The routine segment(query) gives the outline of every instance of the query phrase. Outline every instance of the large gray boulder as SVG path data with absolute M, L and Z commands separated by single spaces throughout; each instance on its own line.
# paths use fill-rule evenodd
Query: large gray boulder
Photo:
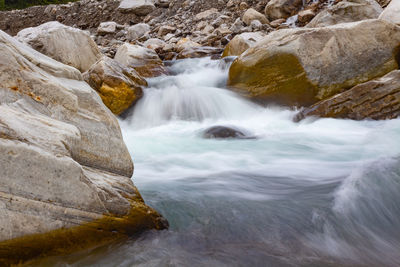
M 21 31 L 17 35 L 17 39 L 22 42 L 29 45 L 36 50 L 58 61 L 76 68 L 83 72 L 87 71 L 91 65 L 101 58 L 101 54 L 96 44 L 87 32 L 71 27 L 67 26 L 55 21 L 51 22 L 48 22 L 36 27 L 27 28 Z
M 260 42 L 239 56 L 233 63 L 230 69 L 228 82 L 229 86 L 257 100 L 292 106 L 308 106 L 358 84 L 384 75 L 393 70 L 399 68 L 399 62 L 400 27 L 386 21 L 375 19 L 349 23 L 345 23 L 327 27 L 308 29 L 301 28 L 280 30 L 269 34 Z
M 93 246 L 150 228 L 164 228 L 165 224 L 159 214 L 145 205 L 142 198 L 130 179 L 134 170 L 131 158 L 124 143 L 117 120 L 105 106 L 96 92 L 84 81 L 79 71 L 43 55 L 0 31 L 0 155 L 0 246 L 0 266 L 12 264 L 45 254 L 50 255 Z
M 323 27 L 336 24 L 343 23 L 352 22 L 370 19 L 375 19 L 379 17 L 383 10 L 379 4 L 374 0 L 347 0 L 341 2 L 326 9 L 321 12 L 308 23 L 306 27 L 312 28 L 319 27 Z
M 392 0 L 388 6 L 387 6 L 379 17 L 379 19 L 381 19 L 400 25 L 400 0 Z
M 118 9 L 122 11 L 122 12 L 133 13 L 139 16 L 145 16 L 152 12 L 155 8 L 154 2 L 151 0 L 122 0 L 118 8 Z

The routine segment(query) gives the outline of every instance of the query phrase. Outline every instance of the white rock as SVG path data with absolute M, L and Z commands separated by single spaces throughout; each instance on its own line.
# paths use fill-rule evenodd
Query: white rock
M 392 0 L 388 6 L 387 6 L 379 17 L 379 19 L 381 19 L 400 25 L 400 0 Z
M 129 27 L 127 30 L 127 39 L 130 41 L 136 40 L 142 37 L 148 33 L 149 33 L 150 29 L 150 27 L 148 24 L 144 23 L 140 23 Z
M 215 8 L 214 8 L 198 13 L 195 17 L 196 20 L 202 20 L 207 19 L 219 13 L 217 9 Z
M 100 34 L 106 34 L 115 33 L 115 32 L 117 28 L 117 24 L 118 23 L 110 21 L 112 22 L 104 22 L 100 23 L 99 27 L 97 29 L 97 33 Z
M 49 22 L 38 26 L 24 29 L 19 32 L 16 38 L 20 41 L 31 46 L 31 47 L 44 54 L 58 61 L 76 68 L 83 72 L 89 69 L 91 65 L 101 58 L 101 54 L 96 44 L 87 32 L 74 28 L 66 26 L 58 22 Z
M 157 38 L 150 38 L 152 39 L 148 39 L 145 43 L 144 41 L 143 46 L 150 49 L 155 50 L 159 49 L 165 46 L 167 44 L 164 41 Z M 171 38 L 175 35 L 171 34 L 172 36 Z
M 16 238 L 34 234 L 45 234 L 54 230 L 62 230 L 42 238 L 38 237 L 35 242 L 13 248 L 13 252 L 9 257 L 16 255 L 37 256 L 37 252 L 48 247 L 42 240 L 55 243 L 60 238 L 67 244 L 75 244 L 80 241 L 84 244 L 85 240 L 78 240 L 79 232 L 88 234 L 89 227 L 79 230 L 79 226 L 94 220 L 108 218 L 103 222 L 99 221 L 93 233 L 99 237 L 110 236 L 110 231 L 126 231 L 126 225 L 133 224 L 127 216 L 129 212 L 135 210 L 135 206 L 147 209 L 150 215 L 139 215 L 151 220 L 153 211 L 145 206 L 131 180 L 133 169 L 131 158 L 123 141 L 118 122 L 109 110 L 105 107 L 97 93 L 86 83 L 82 81 L 82 75 L 78 70 L 54 60 L 17 41 L 0 30 L 0 155 L 0 229 L 1 259 L 7 256 L 7 251 L 3 249 L 3 241 L 12 242 Z M 74 231 L 78 236 L 70 235 L 62 229 L 74 227 Z M 107 223 L 113 223 L 115 228 L 111 229 Z M 146 227 L 146 224 L 139 223 L 138 227 Z
M 243 33 L 235 36 L 228 44 L 225 48 L 224 52 L 222 56 L 224 57 L 229 56 L 238 56 L 248 49 L 249 48 L 254 46 L 266 36 L 266 34 L 262 32 L 246 32 L 248 33 Z

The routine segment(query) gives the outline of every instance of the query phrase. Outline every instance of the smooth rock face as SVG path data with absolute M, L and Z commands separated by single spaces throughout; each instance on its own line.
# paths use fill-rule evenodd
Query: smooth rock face
M 118 62 L 127 67 L 134 68 L 141 76 L 146 77 L 153 77 L 161 75 L 167 73 L 163 63 L 154 50 L 143 47 L 137 45 L 133 45 L 126 43 L 119 47 L 116 54 L 114 59 Z
M 0 154 L 0 232 L 0 265 L 7 265 L 38 256 L 42 253 L 52 254 L 101 244 L 106 239 L 114 239 L 122 235 L 150 228 L 161 228 L 165 226 L 160 216 L 153 210 L 145 205 L 137 190 L 130 179 L 134 169 L 131 158 L 123 141 L 117 120 L 105 106 L 95 91 L 83 81 L 79 71 L 43 55 L 0 31 Z
M 381 76 L 399 67 L 400 27 L 382 20 L 366 20 L 359 22 L 340 24 L 324 28 L 306 29 L 289 29 L 281 30 L 271 33 L 262 41 L 242 54 L 231 66 L 229 74 L 228 85 L 249 96 L 258 100 L 292 106 L 308 106 L 358 84 Z
M 30 46 L 36 50 L 58 61 L 76 68 L 83 72 L 87 71 L 91 65 L 101 58 L 101 54 L 96 44 L 87 32 L 74 28 L 66 26 L 58 22 L 54 21 L 55 22 L 49 22 L 36 27 L 27 28 L 19 32 L 16 38 L 20 41 Z
M 380 78 L 364 83 L 358 85 L 342 93 L 328 99 L 322 101 L 310 107 L 305 109 L 296 116 L 296 122 L 308 116 L 328 117 L 335 118 L 341 118 L 357 120 L 370 119 L 378 120 L 387 119 L 392 119 L 397 118 L 400 114 L 400 70 L 395 70 Z
M 249 8 L 244 14 L 242 20 L 245 24 L 249 26 L 253 20 L 259 20 L 262 24 L 266 24 L 268 23 L 268 19 L 262 14 L 252 8 Z
M 222 57 L 231 56 L 238 56 L 240 55 L 249 48 L 254 46 L 257 42 L 261 41 L 267 35 L 262 32 L 251 32 L 249 33 L 244 33 L 237 35 L 229 42 L 224 51 Z
M 285 18 L 285 19 L 291 16 L 293 13 L 298 11 L 302 7 L 303 1 L 301 0 L 272 0 L 270 1 L 269 1 L 265 8 L 265 13 L 270 21 Z
M 312 20 L 310 22 L 306 27 L 312 28 L 319 27 L 323 27 L 337 24 L 342 23 L 352 22 L 370 19 L 375 19 L 379 17 L 383 10 L 379 4 L 374 0 L 349 0 L 345 1 L 342 1 L 337 4 L 332 6 L 321 12 Z
M 392 0 L 388 6 L 387 6 L 379 17 L 379 19 L 381 19 L 400 25 L 400 0 Z
M 229 138 L 244 139 L 251 139 L 255 137 L 253 137 L 247 136 L 245 133 L 238 129 L 232 127 L 220 126 L 215 126 L 205 130 L 202 135 L 203 135 L 203 138 L 210 139 L 225 139 Z
M 98 92 L 103 102 L 114 114 L 118 115 L 127 109 L 143 96 L 142 86 L 147 86 L 147 82 L 141 77 L 138 74 L 134 69 L 125 67 L 116 61 L 107 57 L 104 57 L 94 64 L 88 71 L 83 74 L 84 80 L 93 88 Z
M 120 10 L 123 12 L 130 12 L 135 14 L 139 16 L 145 16 L 152 12 L 155 8 L 153 1 L 149 0 L 122 0 L 118 8 Z

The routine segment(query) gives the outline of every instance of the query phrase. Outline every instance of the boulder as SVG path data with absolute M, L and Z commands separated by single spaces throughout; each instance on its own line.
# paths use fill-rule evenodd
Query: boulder
M 308 106 L 358 84 L 381 76 L 399 67 L 400 27 L 382 20 L 367 20 L 363 21 L 336 25 L 328 27 L 309 29 L 284 29 L 269 34 L 262 41 L 239 56 L 232 65 L 229 72 L 228 85 L 250 97 L 258 100 L 293 106 Z
M 305 9 L 307 10 L 303 10 L 298 13 L 298 21 L 303 25 L 311 21 L 315 16 L 316 15 L 314 11 L 310 9 Z
M 219 126 L 214 126 L 205 130 L 202 134 L 203 138 L 210 139 L 233 139 L 231 138 L 238 139 L 252 139 L 256 138 L 254 136 L 250 136 L 246 134 L 241 130 L 233 127 Z
M 222 53 L 222 49 L 211 47 L 191 47 L 193 48 L 188 48 L 181 51 L 179 53 L 177 56 L 177 59 L 192 58 L 197 58 L 210 56 L 213 57 L 220 57 L 218 56 Z
M 139 16 L 145 16 L 151 13 L 155 8 L 155 6 L 152 0 L 122 0 L 118 8 L 121 12 L 132 13 Z
M 200 47 L 201 46 L 200 44 L 193 41 L 188 38 L 183 38 L 179 40 L 176 45 L 176 49 L 179 53 L 180 52 L 184 50 L 192 49 L 196 47 Z
M 377 19 L 383 10 L 379 4 L 374 0 L 345 0 L 347 1 L 342 1 L 326 9 L 321 12 L 313 19 L 308 23 L 306 27 L 312 28 L 319 27 L 323 27 L 336 24 L 343 23 L 352 22 L 370 19 Z
M 386 119 L 392 119 L 397 118 L 400 114 L 400 70 L 395 70 L 380 78 L 364 83 L 358 85 L 342 93 L 317 103 L 310 107 L 303 110 L 296 116 L 295 120 L 298 121 L 308 116 L 339 118 L 358 120 L 369 119 L 379 120 Z
M 248 33 L 243 33 L 235 36 L 228 44 L 225 48 L 222 57 L 231 56 L 238 56 L 240 55 L 249 48 L 252 47 L 258 42 L 264 39 L 266 35 L 265 33 L 261 32 L 246 32 Z
M 97 29 L 97 33 L 101 35 L 115 33 L 117 28 L 117 24 L 118 23 L 110 21 L 112 22 L 104 22 L 100 23 L 99 27 Z
M 400 25 L 400 0 L 392 0 L 390 3 L 384 10 L 379 17 L 379 19 L 381 19 Z
M 119 47 L 117 51 L 114 59 L 118 62 L 127 67 L 134 68 L 141 76 L 146 77 L 153 77 L 168 73 L 167 72 L 166 69 L 161 60 L 157 54 L 154 50 L 143 47 L 137 45 L 133 45 L 126 43 Z
M 130 178 L 133 172 L 133 166 L 130 155 L 123 141 L 117 119 L 105 106 L 96 92 L 82 80 L 82 75 L 77 69 L 63 64 L 43 55 L 0 31 L 0 154 L 0 229 L 0 266 L 7 266 L 39 256 L 73 252 L 77 250 L 92 247 L 148 229 L 160 229 L 168 226 L 157 212 L 146 206 Z
M 161 49 L 167 45 L 168 44 L 164 41 L 157 38 L 151 38 L 149 39 L 143 43 L 143 46 L 149 49 L 156 50 L 157 50 Z
M 265 8 L 265 15 L 266 13 L 268 19 L 271 21 L 279 19 L 285 19 L 291 16 L 302 8 L 303 4 L 303 0 L 272 0 L 270 1 L 269 1 Z
M 131 26 L 127 29 L 127 40 L 132 41 L 136 40 L 142 37 L 148 33 L 150 32 L 150 27 L 148 24 L 144 23 L 138 23 L 138 24 Z
M 175 32 L 176 31 L 176 27 L 165 25 L 166 26 L 162 26 L 159 28 L 158 35 L 160 37 L 165 36 L 166 34 Z
M 94 89 L 98 92 L 103 102 L 114 114 L 118 115 L 127 109 L 143 96 L 142 86 L 147 86 L 147 82 L 141 77 L 138 74 L 134 69 L 125 67 L 116 61 L 107 57 L 104 57 L 94 64 L 88 71 L 83 74 L 84 80 Z
M 268 20 L 265 15 L 264 15 L 257 11 L 252 8 L 249 8 L 244 14 L 242 18 L 242 21 L 248 26 L 252 24 L 250 23 L 254 20 L 258 20 L 263 24 L 267 24 L 268 22 Z
M 101 58 L 101 54 L 96 44 L 87 32 L 67 26 L 55 21 L 49 22 L 36 27 L 32 27 L 22 30 L 18 33 L 16 38 L 20 41 L 30 46 L 36 50 L 58 61 L 76 68 L 83 72 L 87 71 L 91 65 Z

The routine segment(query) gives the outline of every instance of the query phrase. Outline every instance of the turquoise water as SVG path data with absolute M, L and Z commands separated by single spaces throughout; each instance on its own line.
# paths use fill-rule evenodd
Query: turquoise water
M 138 238 L 70 256 L 47 259 L 47 264 L 58 266 L 400 266 L 400 167 L 399 163 L 400 141 L 400 120 L 382 121 L 357 121 L 328 119 L 308 119 L 300 123 L 291 122 L 296 112 L 276 107 L 261 107 L 223 88 L 226 81 L 228 63 L 203 59 L 177 61 L 170 68 L 172 75 L 149 80 L 150 87 L 145 90 L 145 95 L 127 118 L 121 121 L 123 135 L 135 163 L 133 180 L 148 204 L 163 214 L 170 223 L 170 230 L 145 233 Z M 257 138 L 242 140 L 224 140 L 202 139 L 202 131 L 215 125 L 234 126 Z

